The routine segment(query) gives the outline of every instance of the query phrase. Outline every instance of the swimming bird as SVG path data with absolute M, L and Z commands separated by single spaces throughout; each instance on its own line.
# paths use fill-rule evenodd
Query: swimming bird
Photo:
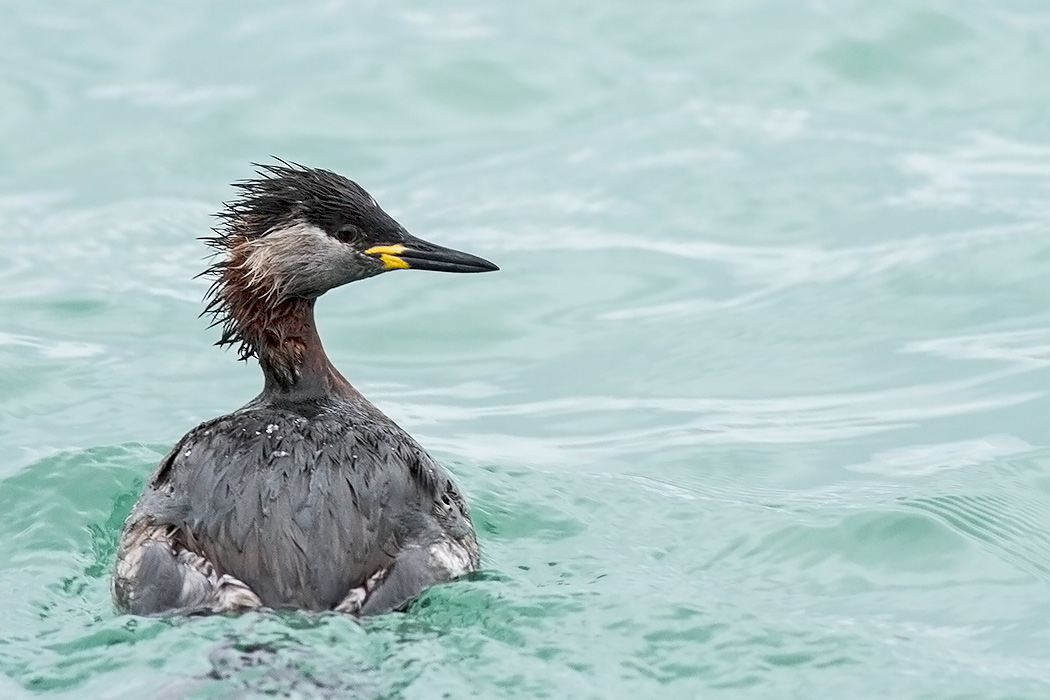
M 135 614 L 224 612 L 262 607 L 336 611 L 364 615 L 400 609 L 430 585 L 450 580 L 479 567 L 479 548 L 465 501 L 450 477 L 409 435 L 360 394 L 335 368 L 324 351 L 314 321 L 315 299 L 335 287 L 400 268 L 466 273 L 498 270 L 497 266 L 479 257 L 424 241 L 409 234 L 358 184 L 334 172 L 283 162 L 258 166 L 257 177 L 236 183 L 240 196 L 224 207 L 214 237 L 204 238 L 218 258 L 205 273 L 213 279 L 205 306 L 221 329 L 220 345 L 237 347 L 241 359 L 257 358 L 265 380 L 262 392 L 242 408 L 194 427 L 160 462 L 123 526 L 116 557 L 111 593 L 118 610 Z

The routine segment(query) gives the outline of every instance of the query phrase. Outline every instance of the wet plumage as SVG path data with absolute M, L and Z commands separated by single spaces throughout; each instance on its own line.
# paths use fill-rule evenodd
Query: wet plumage
M 329 289 L 391 269 L 412 268 L 468 272 L 496 269 L 487 261 L 413 238 L 354 183 L 330 172 L 284 164 L 264 167 L 259 179 L 240 184 L 245 194 L 222 214 L 225 224 L 209 242 L 224 256 L 209 271 L 215 279 L 208 308 L 223 329 L 221 343 L 238 346 L 242 358 L 258 357 L 265 379 L 263 393 L 241 409 L 200 425 L 184 437 L 161 462 L 124 526 L 113 581 L 114 599 L 119 609 L 138 614 L 221 611 L 257 607 L 289 607 L 363 614 L 398 609 L 431 584 L 451 579 L 479 566 L 479 552 L 466 505 L 447 473 L 406 433 L 357 392 L 327 359 L 312 319 L 315 299 Z

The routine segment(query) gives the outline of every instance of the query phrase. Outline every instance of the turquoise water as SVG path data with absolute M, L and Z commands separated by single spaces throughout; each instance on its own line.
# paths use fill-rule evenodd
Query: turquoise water
M 1050 6 L 1039 2 L 578 2 L 482 3 L 7 3 L 0 35 L 0 697 L 207 697 L 291 693 L 307 697 L 1050 698 L 1050 120 Z M 364 621 L 287 613 L 170 621 L 115 616 L 108 598 L 108 575 L 119 526 L 158 458 L 195 423 L 238 407 L 259 390 L 259 370 L 210 345 L 218 336 L 199 318 L 205 235 L 232 182 L 272 154 L 353 176 L 413 233 L 493 259 L 503 271 L 475 277 L 399 272 L 332 292 L 318 304 L 325 346 L 343 373 L 454 472 L 472 507 L 486 562 L 481 575 L 431 590 L 407 612 Z

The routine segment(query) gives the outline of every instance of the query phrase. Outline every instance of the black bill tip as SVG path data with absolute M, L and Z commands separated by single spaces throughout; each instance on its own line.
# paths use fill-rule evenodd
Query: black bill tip
M 491 262 L 477 256 L 411 237 L 403 243 L 386 246 L 377 246 L 367 249 L 365 253 L 379 258 L 387 269 L 413 269 L 460 273 L 471 273 L 497 271 L 499 267 Z

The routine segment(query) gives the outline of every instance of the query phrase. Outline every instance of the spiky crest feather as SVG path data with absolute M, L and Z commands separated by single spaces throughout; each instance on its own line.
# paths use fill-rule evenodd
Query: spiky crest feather
M 240 360 L 259 357 L 259 347 L 263 339 L 252 334 L 265 332 L 268 322 L 282 315 L 281 305 L 289 301 L 281 298 L 275 285 L 264 291 L 258 287 L 270 281 L 261 279 L 246 265 L 252 250 L 251 243 L 276 230 L 302 220 L 325 230 L 333 230 L 346 220 L 348 208 L 355 206 L 365 210 L 373 208 L 379 211 L 370 195 L 356 183 L 331 171 L 312 168 L 275 158 L 279 164 L 253 164 L 259 177 L 235 182 L 233 186 L 241 191 L 239 198 L 224 204 L 224 209 L 215 215 L 222 223 L 212 229 L 216 235 L 199 239 L 213 249 L 215 261 L 200 276 L 212 278 L 212 282 L 205 296 L 205 308 L 201 315 L 213 318 L 210 327 L 221 326 L 220 347 L 236 346 Z

